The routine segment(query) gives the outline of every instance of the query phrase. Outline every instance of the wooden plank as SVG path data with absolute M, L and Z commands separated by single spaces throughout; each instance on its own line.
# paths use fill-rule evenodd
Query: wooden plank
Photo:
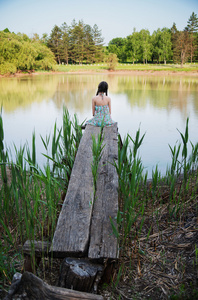
M 92 160 L 92 135 L 97 137 L 101 128 L 87 125 L 80 143 L 72 171 L 67 193 L 63 205 L 58 221 L 53 240 L 51 250 L 55 257 L 77 256 L 80 257 L 85 255 L 88 250 L 90 227 L 92 213 L 93 199 L 93 182 L 91 166 Z
M 35 240 L 33 241 L 28 240 L 24 243 L 23 248 L 23 253 L 27 255 L 32 255 L 32 253 L 35 253 L 35 257 L 39 257 L 48 256 L 51 244 L 50 242 L 44 241 L 37 241 Z
M 17 277 L 17 282 L 13 280 L 13 281 L 7 296 L 6 296 L 5 300 L 9 300 L 13 298 L 16 299 L 21 299 L 25 297 L 25 299 L 40 300 L 59 300 L 57 299 L 64 300 L 103 300 L 103 296 L 92 294 L 57 287 L 49 285 L 39 278 L 31 273 L 26 272 L 22 274 L 24 275 L 18 274 L 21 275 Z
M 107 258 L 114 259 L 118 258 L 118 250 L 117 239 L 113 233 L 112 228 L 110 221 L 110 216 L 114 221 L 117 216 L 118 206 L 118 176 L 115 167 L 111 164 L 118 160 L 118 144 L 117 127 L 117 123 L 112 126 L 103 128 L 103 133 L 104 139 L 103 144 L 105 145 L 101 159 L 99 164 L 97 181 L 96 194 L 93 211 L 90 235 L 90 242 L 88 256 L 89 258 L 94 259 Z

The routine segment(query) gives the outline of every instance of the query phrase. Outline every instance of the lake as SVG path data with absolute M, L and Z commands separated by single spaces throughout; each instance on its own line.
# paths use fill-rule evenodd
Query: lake
M 152 170 L 157 165 L 164 176 L 167 166 L 171 161 L 171 153 L 168 145 L 174 146 L 180 139 L 179 129 L 184 134 L 187 116 L 189 119 L 189 138 L 194 144 L 198 142 L 198 81 L 197 77 L 159 75 L 161 76 L 147 75 L 141 75 L 137 76 L 131 75 L 97 74 L 63 74 L 53 74 L 51 75 L 38 75 L 0 79 L 0 104 L 2 107 L 2 111 L 4 130 L 4 140 L 7 147 L 11 148 L 13 154 L 13 142 L 18 148 L 27 142 L 31 148 L 32 133 L 35 129 L 36 135 L 37 160 L 41 166 L 46 159 L 42 155 L 45 151 L 39 135 L 44 138 L 53 131 L 54 124 L 57 122 L 57 127 L 61 129 L 62 123 L 63 106 L 65 106 L 72 117 L 76 113 L 80 123 L 92 117 L 91 110 L 91 100 L 97 89 L 98 83 L 103 80 L 107 81 L 109 85 L 109 95 L 112 100 L 112 119 L 118 122 L 118 129 L 122 139 L 129 133 L 133 139 L 139 127 L 142 134 L 146 132 L 143 144 L 140 150 L 140 154 L 145 168 L 151 177 Z

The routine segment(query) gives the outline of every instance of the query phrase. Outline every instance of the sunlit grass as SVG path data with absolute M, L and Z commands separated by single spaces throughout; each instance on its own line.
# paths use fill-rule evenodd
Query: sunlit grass
M 185 63 L 182 69 L 180 64 L 155 64 L 147 63 L 149 64 L 133 63 L 135 64 L 129 63 L 120 63 L 116 66 L 115 71 L 123 71 L 154 71 L 159 71 L 180 72 L 198 72 L 198 63 Z M 87 64 L 75 65 L 56 65 L 54 68 L 55 71 L 62 72 L 81 72 L 90 71 L 101 72 L 105 70 L 108 70 L 108 67 L 106 63 L 100 63 L 96 64 L 91 64 L 85 65 Z

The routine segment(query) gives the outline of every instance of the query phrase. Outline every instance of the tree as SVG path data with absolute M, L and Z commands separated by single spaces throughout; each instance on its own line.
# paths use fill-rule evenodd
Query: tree
M 48 42 L 48 34 L 47 33 L 43 33 L 42 36 L 42 38 L 40 39 L 43 44 L 47 46 Z
M 171 28 L 171 34 L 172 50 L 173 55 L 175 52 L 176 45 L 178 32 L 176 25 L 176 23 L 174 22 L 172 27 Z M 174 54 L 173 57 L 173 62 L 175 62 L 175 56 Z
M 27 70 L 40 69 L 38 68 L 45 69 L 51 69 L 55 63 L 54 56 L 50 49 L 39 40 L 33 40 L 29 38 L 25 35 L 20 33 L 18 34 L 0 31 L 0 74 L 7 74 L 14 73 L 18 70 Z
M 61 28 L 60 28 L 56 25 L 55 25 L 51 32 L 50 37 L 48 41 L 48 45 L 50 49 L 51 49 L 54 54 L 56 59 L 59 64 L 61 63 L 61 57 L 62 43 L 61 39 L 62 37 L 62 32 Z
M 77 25 L 74 19 L 73 22 L 72 26 L 70 30 L 70 35 L 71 53 L 71 57 L 73 61 L 73 62 L 77 63 L 78 62 L 79 64 L 83 62 L 84 54 L 85 54 L 84 45 L 84 26 L 83 21 L 79 21 Z
M 69 40 L 70 38 L 69 27 L 66 22 L 64 22 L 61 27 L 62 33 L 62 46 L 61 57 L 68 66 L 69 56 Z
M 195 55 L 195 51 L 197 50 L 197 41 L 198 21 L 197 15 L 193 12 L 188 21 L 186 26 L 185 31 L 189 32 L 190 50 L 191 63 L 192 63 L 194 55 Z
M 124 38 L 116 38 L 112 39 L 109 43 L 108 47 L 108 51 L 109 53 L 113 53 L 117 55 L 118 59 L 123 62 L 127 60 L 126 45 L 126 39 Z
M 144 64 L 148 62 L 148 61 L 151 57 L 151 49 L 152 47 L 150 34 L 149 30 L 142 29 L 139 34 L 140 38 L 140 54 Z
M 93 38 L 92 27 L 89 25 L 85 25 L 84 28 L 84 37 L 85 41 L 84 39 L 85 45 L 85 56 L 86 62 L 88 62 L 92 63 L 94 60 L 95 46 Z
M 198 19 L 197 15 L 193 12 L 188 21 L 187 22 L 187 27 L 184 29 L 190 32 L 193 32 L 194 33 L 198 31 Z
M 153 41 L 152 43 L 154 47 L 153 48 L 153 52 L 157 54 L 157 57 L 158 61 L 161 60 L 165 61 L 164 62 L 165 65 L 167 60 L 168 59 L 170 58 L 172 54 L 172 50 L 171 33 L 169 29 L 168 28 L 164 28 L 161 30 L 159 29 L 153 33 Z
M 103 57 L 103 44 L 104 38 L 102 36 L 102 31 L 100 30 L 99 29 L 97 25 L 95 24 L 94 24 L 92 32 L 93 36 L 94 47 L 95 49 L 94 48 L 95 56 L 95 62 L 97 62 L 102 61 Z
M 10 33 L 9 29 L 7 28 L 6 27 L 3 31 L 6 33 Z
M 111 70 L 115 70 L 116 65 L 117 67 L 118 60 L 117 55 L 114 53 L 109 53 L 106 58 L 106 60 L 105 60 L 108 66 L 108 69 Z
M 137 33 L 135 27 L 134 29 L 132 35 L 127 36 L 126 45 L 127 57 L 133 61 L 133 63 L 138 60 L 139 53 L 140 47 L 140 37 L 138 31 Z
M 180 61 L 181 65 L 182 68 L 184 66 L 182 65 L 186 62 L 190 55 L 190 39 L 188 31 L 178 31 L 176 35 L 176 42 L 174 50 L 174 55 L 176 59 L 176 61 Z

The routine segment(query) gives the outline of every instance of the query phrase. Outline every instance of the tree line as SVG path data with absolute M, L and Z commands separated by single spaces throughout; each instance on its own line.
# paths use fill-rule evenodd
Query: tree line
M 75 64 L 104 62 L 106 60 L 124 62 L 140 62 L 144 63 L 151 62 L 164 62 L 165 65 L 167 61 L 180 62 L 182 66 L 187 60 L 192 62 L 198 59 L 198 20 L 197 15 L 193 12 L 188 21 L 186 26 L 183 31 L 178 31 L 175 22 L 171 28 L 164 28 L 155 30 L 151 36 L 149 30 L 143 29 L 138 32 L 134 29 L 131 35 L 124 38 L 119 37 L 112 39 L 106 48 L 103 43 L 104 39 L 101 31 L 96 24 L 92 27 L 81 20 L 77 22 L 73 20 L 70 26 L 65 22 L 60 27 L 56 25 L 53 27 L 49 36 L 45 33 L 40 37 L 35 33 L 31 39 L 26 34 L 18 33 L 19 34 L 11 33 L 7 28 L 0 32 L 0 74 L 13 73 L 20 70 L 25 70 L 42 69 L 47 70 L 52 69 L 55 64 Z
M 107 48 L 108 52 L 116 54 L 120 62 L 126 62 L 126 61 L 147 63 L 149 61 L 158 63 L 163 61 L 165 65 L 168 60 L 175 62 L 180 62 L 182 66 L 188 59 L 192 62 L 198 59 L 198 20 L 197 15 L 193 12 L 188 21 L 186 26 L 183 31 L 178 31 L 176 25 L 174 22 L 172 28 L 166 28 L 155 30 L 151 36 L 149 30 L 143 29 L 138 32 L 134 29 L 132 34 L 124 38 L 115 38 L 110 41 Z

